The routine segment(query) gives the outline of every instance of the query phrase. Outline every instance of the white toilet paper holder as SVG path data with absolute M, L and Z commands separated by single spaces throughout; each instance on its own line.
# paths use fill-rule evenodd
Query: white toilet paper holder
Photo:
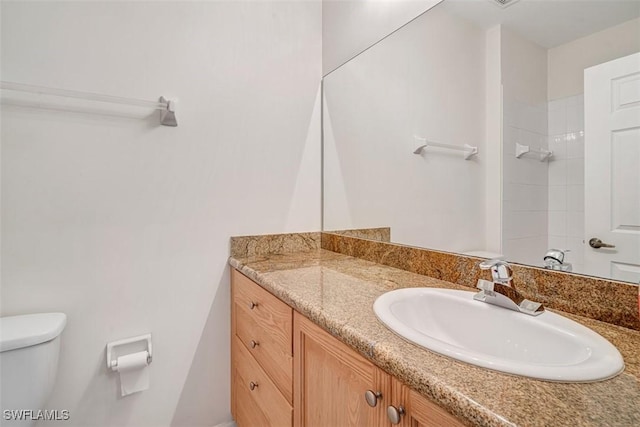
M 117 357 L 122 355 L 120 355 L 113 357 L 114 352 L 113 351 L 114 347 L 141 342 L 139 343 L 146 343 L 146 350 L 148 354 L 147 358 L 147 362 L 149 365 L 152 361 L 152 349 L 151 334 L 146 334 L 140 336 L 124 339 L 107 343 L 107 368 L 113 371 L 118 371 L 118 366 Z

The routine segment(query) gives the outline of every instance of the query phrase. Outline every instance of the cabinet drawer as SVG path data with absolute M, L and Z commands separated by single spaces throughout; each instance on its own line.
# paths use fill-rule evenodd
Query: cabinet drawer
M 232 274 L 233 286 L 234 321 L 233 330 L 246 349 L 256 360 L 273 381 L 287 400 L 292 403 L 293 388 L 292 379 L 293 362 L 292 345 L 292 318 L 293 312 L 291 308 L 255 283 L 238 272 L 233 270 Z
M 268 426 L 292 426 L 293 411 L 292 407 L 269 378 L 237 337 L 234 337 L 234 370 L 233 374 L 235 401 L 241 403 L 236 406 L 236 421 L 239 427 Z

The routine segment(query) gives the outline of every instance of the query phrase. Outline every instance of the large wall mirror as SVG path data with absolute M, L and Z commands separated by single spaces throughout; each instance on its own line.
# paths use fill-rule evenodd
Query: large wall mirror
M 323 79 L 323 231 L 390 226 L 392 242 L 458 253 L 505 257 L 508 261 L 635 283 L 640 282 L 640 1 L 524 0 L 446 0 L 328 75 Z

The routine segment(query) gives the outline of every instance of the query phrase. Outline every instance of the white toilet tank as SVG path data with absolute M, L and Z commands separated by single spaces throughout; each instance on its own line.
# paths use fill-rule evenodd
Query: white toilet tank
M 37 411 L 42 409 L 52 390 L 56 376 L 60 343 L 60 336 L 66 324 L 66 315 L 62 313 L 44 313 L 5 317 L 0 318 L 0 406 L 2 410 L 0 422 L 1 426 L 28 426 L 34 424 L 26 419 L 15 423 L 7 417 L 7 411 L 18 410 L 33 410 L 35 415 Z

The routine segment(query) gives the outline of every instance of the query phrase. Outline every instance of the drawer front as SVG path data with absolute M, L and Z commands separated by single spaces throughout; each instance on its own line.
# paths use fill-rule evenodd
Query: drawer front
M 293 366 L 292 341 L 292 320 L 293 312 L 291 308 L 243 275 L 233 269 L 233 300 L 235 316 L 234 330 L 236 335 L 245 347 L 254 357 L 280 390 L 287 400 L 292 404 L 293 386 L 292 376 Z
M 236 341 L 234 348 L 234 371 L 233 375 L 235 399 L 237 403 L 236 412 L 236 421 L 239 427 L 269 426 L 283 427 L 292 425 L 293 413 L 292 407 L 244 346 L 237 337 L 233 337 Z
M 290 403 L 292 400 L 292 378 L 293 358 L 289 351 L 268 331 L 256 322 L 254 318 L 249 314 L 244 312 L 242 307 L 236 306 L 237 313 L 236 318 L 236 335 L 248 350 L 272 379 Z

